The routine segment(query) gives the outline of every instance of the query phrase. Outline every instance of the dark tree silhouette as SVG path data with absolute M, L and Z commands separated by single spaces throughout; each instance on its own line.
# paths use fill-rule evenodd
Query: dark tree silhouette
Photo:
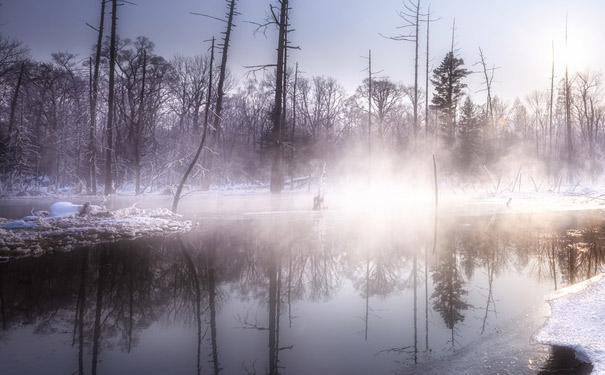
M 445 255 L 440 263 L 433 272 L 432 276 L 434 284 L 434 290 L 432 296 L 434 309 L 440 314 L 447 328 L 451 330 L 451 344 L 453 348 L 455 344 L 455 325 L 464 321 L 464 316 L 461 311 L 469 309 L 470 305 L 465 302 L 463 298 L 468 292 L 463 288 L 464 282 L 458 270 L 457 262 L 456 251 L 452 250 L 450 254 Z
M 435 87 L 435 91 L 432 102 L 440 112 L 441 116 L 441 134 L 446 146 L 453 146 L 455 141 L 456 127 L 456 115 L 458 103 L 463 93 L 462 91 L 468 86 L 461 81 L 471 73 L 463 67 L 464 63 L 463 59 L 456 57 L 451 50 L 446 55 L 439 66 L 434 70 L 431 82 Z
M 460 122 L 458 129 L 459 142 L 456 149 L 456 154 L 459 164 L 459 168 L 462 173 L 467 174 L 474 172 L 478 167 L 481 154 L 482 142 L 481 121 L 476 112 L 475 107 L 471 99 L 467 97 L 463 104 Z

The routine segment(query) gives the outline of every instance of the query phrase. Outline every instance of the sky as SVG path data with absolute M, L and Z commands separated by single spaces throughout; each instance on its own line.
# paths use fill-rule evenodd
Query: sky
M 571 72 L 589 70 L 601 72 L 605 63 L 605 51 L 600 44 L 604 36 L 605 1 L 599 0 L 458 0 L 430 0 L 431 11 L 438 20 L 430 25 L 430 67 L 436 67 L 450 49 L 453 20 L 456 25 L 455 39 L 459 57 L 464 59 L 466 68 L 478 73 L 467 78 L 468 92 L 476 102 L 484 102 L 483 79 L 479 64 L 479 47 L 483 50 L 488 66 L 497 68 L 492 86 L 493 94 L 510 101 L 518 97 L 523 100 L 532 90 L 549 90 L 553 42 L 555 51 L 555 74 L 560 79 L 564 74 L 566 54 Z M 336 78 L 351 94 L 366 76 L 368 50 L 372 49 L 372 66 L 378 77 L 386 77 L 410 85 L 414 82 L 414 43 L 392 41 L 380 35 L 396 36 L 403 22 L 397 12 L 404 9 L 402 0 L 291 0 L 292 42 L 302 48 L 291 53 L 290 62 L 298 62 L 304 76 L 330 76 Z M 32 57 L 37 60 L 48 61 L 52 52 L 65 51 L 86 59 L 96 39 L 96 33 L 85 24 L 98 25 L 100 0 L 0 0 L 0 33 L 20 41 L 30 48 Z M 223 17 L 226 10 L 226 0 L 132 0 L 136 5 L 127 4 L 118 9 L 118 32 L 122 38 L 149 37 L 156 45 L 156 53 L 168 59 L 176 54 L 193 55 L 207 51 L 211 36 L 221 36 L 225 23 L 189 14 L 194 12 Z M 277 32 L 255 33 L 253 22 L 261 22 L 268 12 L 270 0 L 240 0 L 229 58 L 229 68 L 238 80 L 243 80 L 247 71 L 245 66 L 273 63 L 276 58 Z M 420 82 L 424 83 L 426 47 L 426 24 L 422 24 L 420 35 Z M 565 33 L 566 17 L 568 28 L 568 48 L 565 54 Z M 428 9 L 429 0 L 420 0 L 422 10 Z

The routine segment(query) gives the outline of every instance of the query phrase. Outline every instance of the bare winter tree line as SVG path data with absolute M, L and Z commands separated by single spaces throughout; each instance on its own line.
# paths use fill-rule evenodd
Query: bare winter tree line
M 194 56 L 177 55 L 169 58 L 155 54 L 153 41 L 147 38 L 123 39 L 116 33 L 116 9 L 120 1 L 101 1 L 98 39 L 87 58 L 64 52 L 53 53 L 50 61 L 34 61 L 25 45 L 0 34 L 0 187 L 1 191 L 55 191 L 76 186 L 77 192 L 96 194 L 103 186 L 105 194 L 121 191 L 173 193 L 181 183 L 186 191 L 233 185 L 262 187 L 270 185 L 273 192 L 296 186 L 296 182 L 312 180 L 327 162 L 332 173 L 367 175 L 368 142 L 373 153 L 390 159 L 396 167 L 416 163 L 416 157 L 436 153 L 446 174 L 477 180 L 496 179 L 510 164 L 510 155 L 523 155 L 542 175 L 531 176 L 552 186 L 568 175 L 571 181 L 598 177 L 602 173 L 605 150 L 603 136 L 605 105 L 602 76 L 591 70 L 567 74 L 560 80 L 552 73 L 552 86 L 507 103 L 496 95 L 491 84 L 497 69 L 479 47 L 474 61 L 464 62 L 452 39 L 452 49 L 429 71 L 429 26 L 434 20 L 419 1 L 408 0 L 401 14 L 405 32 L 390 39 L 413 42 L 415 74 L 408 83 L 370 74 L 352 94 L 332 76 L 307 76 L 290 51 L 296 47 L 296 34 L 288 16 L 297 9 L 286 0 L 280 0 L 270 7 L 266 23 L 260 23 L 268 37 L 276 37 L 277 59 L 241 78 L 230 74 L 227 51 L 232 26 L 238 22 L 237 1 L 227 1 L 227 14 L 222 20 L 227 27 L 210 49 Z M 482 91 L 471 93 L 464 80 L 472 73 L 485 77 Z M 423 65 L 420 38 L 426 37 L 426 77 L 420 77 L 419 66 Z

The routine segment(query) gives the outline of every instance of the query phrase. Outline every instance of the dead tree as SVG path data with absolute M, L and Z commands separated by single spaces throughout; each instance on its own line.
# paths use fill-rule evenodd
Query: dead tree
M 237 0 L 228 0 L 228 11 L 226 15 L 227 19 L 225 20 L 203 14 L 195 13 L 194 14 L 203 16 L 222 21 L 227 24 L 223 39 L 222 48 L 222 54 L 221 63 L 217 88 L 217 97 L 214 109 L 213 126 L 214 137 L 213 141 L 215 147 L 218 147 L 219 142 L 222 130 L 221 125 L 224 94 L 224 85 L 226 77 L 226 69 L 228 58 L 228 51 L 230 43 L 232 30 L 235 26 L 233 21 L 235 16 L 240 14 L 236 10 Z M 205 166 L 206 170 L 203 179 L 202 188 L 207 191 L 210 186 L 215 151 L 211 149 Z
M 88 184 L 89 182 L 88 190 L 92 192 L 93 196 L 97 194 L 96 165 L 96 150 L 95 143 L 96 121 L 96 117 L 98 97 L 98 93 L 99 71 L 101 55 L 101 49 L 104 29 L 105 9 L 106 0 L 101 0 L 101 7 L 99 27 L 97 30 L 97 41 L 93 68 L 92 59 L 90 61 L 90 70 L 91 72 L 89 88 L 89 112 L 90 119 L 88 151 L 89 171 Z
M 141 146 L 143 135 L 143 118 L 144 114 L 145 92 L 147 57 L 146 49 L 143 49 L 143 56 L 142 79 L 139 106 L 138 117 L 135 123 L 134 141 L 135 175 L 135 189 L 136 195 L 141 194 Z
M 215 43 L 215 38 L 213 37 L 212 41 L 209 68 L 208 86 L 207 99 L 205 104 L 204 123 L 203 131 L 201 141 L 197 151 L 195 155 L 184 174 L 178 187 L 173 200 L 172 210 L 175 214 L 177 212 L 178 204 L 185 184 L 190 174 L 197 162 L 202 152 L 206 140 L 209 121 L 210 104 L 212 96 L 213 74 L 214 51 Z
M 112 165 L 114 153 L 113 144 L 114 108 L 115 104 L 115 78 L 116 52 L 117 48 L 116 43 L 117 7 L 117 0 L 112 0 L 112 18 L 111 23 L 110 46 L 109 73 L 108 102 L 108 106 L 106 132 L 106 155 L 105 182 L 104 195 L 110 195 L 113 191 L 113 184 Z
M 270 191 L 273 193 L 279 193 L 283 190 L 284 182 L 282 163 L 283 155 L 283 130 L 285 117 L 282 115 L 283 111 L 283 103 L 284 77 L 285 71 L 284 66 L 287 44 L 288 0 L 279 0 L 280 8 L 279 18 L 275 13 L 272 6 L 271 11 L 275 24 L 279 27 L 277 52 L 276 75 L 276 80 L 274 106 L 271 116 L 273 124 L 272 133 L 272 141 L 274 149 L 271 173 Z
M 372 164 L 371 162 L 372 140 L 372 96 L 373 92 L 372 87 L 372 83 L 373 79 L 372 74 L 372 67 L 371 48 L 368 55 L 368 163 L 369 167 L 368 172 L 368 184 L 371 185 L 371 168 Z
M 566 124 L 567 158 L 568 178 L 568 182 L 571 183 L 573 182 L 573 147 L 572 138 L 571 115 L 571 86 L 569 82 L 568 71 L 568 61 L 566 61 L 565 70 L 565 118 Z M 566 50 L 567 48 L 567 18 L 566 20 L 565 34 L 565 38 Z
M 426 138 L 428 141 L 430 132 L 429 125 L 429 78 L 430 48 L 430 23 L 432 22 L 431 18 L 430 3 L 429 5 L 427 14 L 426 45 L 426 57 L 425 92 L 425 132 Z
M 421 14 L 420 0 L 408 0 L 403 2 L 404 10 L 397 13 L 404 23 L 400 28 L 406 31 L 401 34 L 388 38 L 392 40 L 399 41 L 413 42 L 415 45 L 414 72 L 414 91 L 412 99 L 413 103 L 413 133 L 414 143 L 416 142 L 418 131 L 418 98 L 419 94 L 418 81 L 419 51 L 419 29 L 421 21 L 421 16 L 427 16 Z
M 485 114 L 487 118 L 487 133 L 484 139 L 485 145 L 485 149 L 488 150 L 490 146 L 486 143 L 491 141 L 495 135 L 493 112 L 492 99 L 492 84 L 494 77 L 495 70 L 499 69 L 494 65 L 490 68 L 488 68 L 485 56 L 480 46 L 479 48 L 479 53 L 480 61 L 475 64 L 475 65 L 479 64 L 481 67 L 483 75 L 485 88 L 479 91 L 485 91 L 487 96 L 486 103 Z
M 548 161 L 547 165 L 548 171 L 549 178 L 552 172 L 553 152 L 553 144 L 552 140 L 553 136 L 553 112 L 554 90 L 555 63 L 554 46 L 554 41 L 552 41 L 552 56 L 551 79 L 550 93 L 549 114 L 549 142 Z

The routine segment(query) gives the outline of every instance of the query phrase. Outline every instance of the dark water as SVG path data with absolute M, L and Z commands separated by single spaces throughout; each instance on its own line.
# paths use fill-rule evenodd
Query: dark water
M 199 227 L 190 233 L 115 243 L 11 261 L 0 265 L 0 374 L 267 374 L 516 373 L 524 374 L 585 373 L 587 367 L 541 345 L 530 345 L 530 336 L 545 315 L 529 318 L 529 314 L 548 292 L 601 273 L 605 256 L 603 222 L 598 214 L 519 215 L 496 217 L 459 218 L 440 221 L 437 245 L 433 250 L 433 225 L 371 218 L 355 219 L 318 214 L 261 214 L 229 220 L 201 221 Z

